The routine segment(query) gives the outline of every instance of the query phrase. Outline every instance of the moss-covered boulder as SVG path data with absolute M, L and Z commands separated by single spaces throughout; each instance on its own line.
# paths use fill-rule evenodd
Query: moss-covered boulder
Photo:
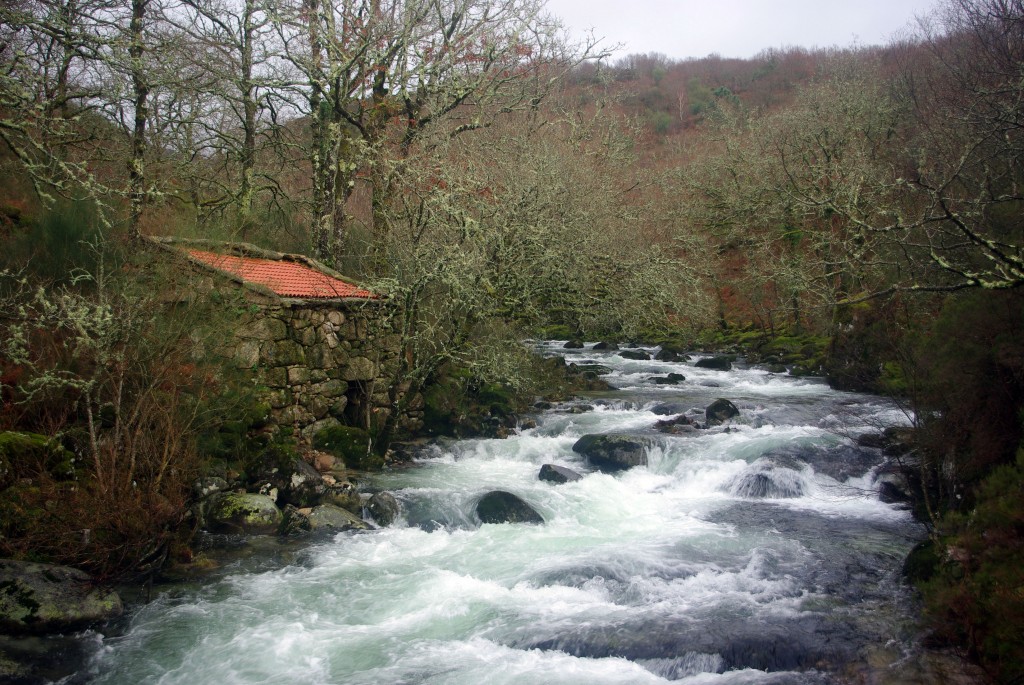
M 51 476 L 60 479 L 74 479 L 76 464 L 74 454 L 66 449 L 55 439 L 45 435 L 23 432 L 5 431 L 0 433 L 0 488 L 7 487 L 23 473 L 44 470 Z
M 50 633 L 76 629 L 92 623 L 113 619 L 123 614 L 122 600 L 115 592 L 95 586 L 89 576 L 82 571 L 62 566 L 0 559 L 0 630 L 9 633 Z
M 282 522 L 282 513 L 272 498 L 259 494 L 230 492 L 216 495 L 206 514 L 207 526 L 213 532 L 243 534 L 271 534 L 277 532 Z
M 604 473 L 612 473 L 647 464 L 647 450 L 652 444 L 651 440 L 642 436 L 619 434 L 589 434 L 582 437 L 572 446 L 572 450 L 584 456 L 597 468 Z
M 313 508 L 308 517 L 312 531 L 332 530 L 340 532 L 350 530 L 368 530 L 372 527 L 359 517 L 345 509 L 329 504 L 324 504 Z

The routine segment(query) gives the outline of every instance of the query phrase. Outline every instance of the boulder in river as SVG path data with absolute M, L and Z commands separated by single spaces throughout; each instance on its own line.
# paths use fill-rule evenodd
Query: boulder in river
M 705 409 L 705 414 L 708 425 L 718 425 L 740 414 L 738 409 L 730 400 L 719 398 Z
M 581 340 L 574 339 L 570 340 L 563 345 L 563 349 L 583 349 L 585 345 Z
M 329 529 L 340 532 L 350 530 L 367 530 L 372 527 L 359 517 L 345 509 L 329 504 L 323 504 L 313 508 L 308 517 L 310 527 L 314 531 Z
M 282 521 L 282 514 L 271 497 L 259 494 L 230 492 L 217 494 L 207 513 L 207 524 L 212 532 L 244 534 L 270 534 L 276 532 Z
M 544 523 L 544 518 L 528 504 L 516 495 L 505 491 L 492 491 L 483 496 L 477 505 L 476 510 L 478 516 L 483 523 L 524 523 L 539 524 Z
M 600 351 L 616 351 L 619 349 L 618 345 L 612 342 L 601 341 L 594 345 L 593 350 Z
M 635 466 L 645 466 L 647 462 L 647 450 L 652 444 L 650 439 L 640 436 L 621 434 L 590 434 L 582 437 L 573 445 L 572 450 L 586 457 L 601 472 L 610 473 L 626 470 Z
M 664 433 L 675 434 L 683 434 L 696 432 L 699 428 L 694 421 L 685 415 L 678 415 L 678 416 L 656 422 L 654 426 L 656 430 Z
M 802 496 L 806 489 L 805 479 L 801 473 L 791 468 L 786 464 L 777 463 L 770 459 L 761 458 L 756 461 L 735 477 L 725 486 L 726 491 L 738 497 L 751 498 L 793 498 Z
M 650 354 L 643 350 L 637 349 L 632 349 L 630 350 L 623 350 L 619 352 L 619 356 L 625 359 L 641 361 L 646 361 L 651 359 Z
M 657 385 L 676 385 L 686 380 L 684 375 L 676 373 L 670 373 L 663 377 L 651 377 L 650 380 Z
M 654 406 L 651 410 L 655 415 L 666 416 L 684 413 L 690 409 L 690 405 L 679 402 L 665 402 Z
M 538 476 L 540 480 L 560 484 L 580 480 L 583 476 L 569 468 L 551 464 L 544 464 L 541 468 Z
M 690 358 L 685 354 L 677 350 L 671 348 L 663 347 L 654 357 L 655 360 L 664 362 L 677 363 L 686 361 Z
M 728 371 L 732 369 L 732 359 L 728 356 L 713 356 L 715 357 L 704 358 L 699 360 L 695 363 L 695 367 L 708 369 Z
M 124 612 L 120 597 L 114 592 L 94 586 L 89 575 L 76 569 L 56 565 L 9 560 L 0 560 L 0 630 L 12 633 L 50 633 L 76 629 L 95 622 L 116 618 Z
M 388 527 L 395 521 L 401 512 L 401 508 L 397 499 L 390 492 L 378 492 L 371 497 L 367 505 L 367 509 L 377 524 L 383 527 Z

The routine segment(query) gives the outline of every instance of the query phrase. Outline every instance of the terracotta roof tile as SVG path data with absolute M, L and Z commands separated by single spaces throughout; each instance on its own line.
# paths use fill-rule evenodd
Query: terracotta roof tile
M 188 254 L 193 258 L 209 266 L 232 274 L 248 282 L 265 286 L 280 296 L 302 298 L 360 298 L 369 299 L 377 297 L 371 292 L 296 262 L 226 255 L 195 249 L 187 249 Z

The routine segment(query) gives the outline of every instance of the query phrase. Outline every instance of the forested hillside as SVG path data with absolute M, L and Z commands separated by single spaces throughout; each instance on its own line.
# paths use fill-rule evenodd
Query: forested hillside
M 218 329 L 210 316 L 168 313 L 155 304 L 168 276 L 139 245 L 143 234 L 217 238 L 312 255 L 401 304 L 402 386 L 416 392 L 457 379 L 467 394 L 487 386 L 530 395 L 537 376 L 516 341 L 542 335 L 671 343 L 676 347 L 736 347 L 751 358 L 788 362 L 795 373 L 824 374 L 838 387 L 893 395 L 914 418 L 914 451 L 905 464 L 931 538 L 912 563 L 940 639 L 961 646 L 1002 683 L 1022 676 L 1021 494 L 1024 487 L 1024 195 L 1024 4 L 1016 0 L 946 0 L 908 38 L 892 45 L 830 50 L 771 49 L 750 60 L 711 57 L 680 62 L 652 53 L 610 62 L 598 44 L 574 44 L 539 0 L 11 0 L 0 5 L 0 398 L 0 428 L 55 436 L 62 448 L 37 445 L 32 470 L 41 485 L 17 492 L 9 485 L 29 472 L 5 465 L 0 473 L 12 510 L 34 512 L 76 472 L 75 515 L 119 531 L 102 553 L 70 547 L 55 519 L 40 533 L 3 520 L 3 554 L 55 558 L 113 576 L 145 561 L 152 530 L 171 530 L 181 518 L 189 479 L 205 455 L 243 450 L 253 411 L 240 384 L 195 350 Z M 239 435 L 225 447 L 228 423 Z

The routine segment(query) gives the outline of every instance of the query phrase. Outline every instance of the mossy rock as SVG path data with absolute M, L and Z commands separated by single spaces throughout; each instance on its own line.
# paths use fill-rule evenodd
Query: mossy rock
M 366 470 L 379 470 L 384 464 L 383 458 L 370 451 L 371 438 L 368 432 L 360 428 L 345 426 L 335 426 L 321 429 L 314 435 L 313 442 L 314 447 L 329 453 L 342 460 L 347 468 Z
M 61 566 L 2 559 L 0 563 L 0 629 L 14 633 L 51 633 L 75 629 L 96 622 L 116 618 L 124 612 L 120 597 L 116 593 L 94 586 L 89 576 L 81 571 Z
M 70 480 L 76 477 L 76 462 L 75 455 L 64 447 L 55 439 L 45 435 L 21 432 L 7 431 L 0 433 L 0 488 L 6 487 L 19 477 L 23 470 L 34 471 L 41 467 L 57 480 Z
M 271 497 L 250 493 L 222 493 L 216 496 L 207 513 L 207 522 L 212 532 L 244 534 L 269 534 L 277 532 L 282 522 L 282 514 Z

